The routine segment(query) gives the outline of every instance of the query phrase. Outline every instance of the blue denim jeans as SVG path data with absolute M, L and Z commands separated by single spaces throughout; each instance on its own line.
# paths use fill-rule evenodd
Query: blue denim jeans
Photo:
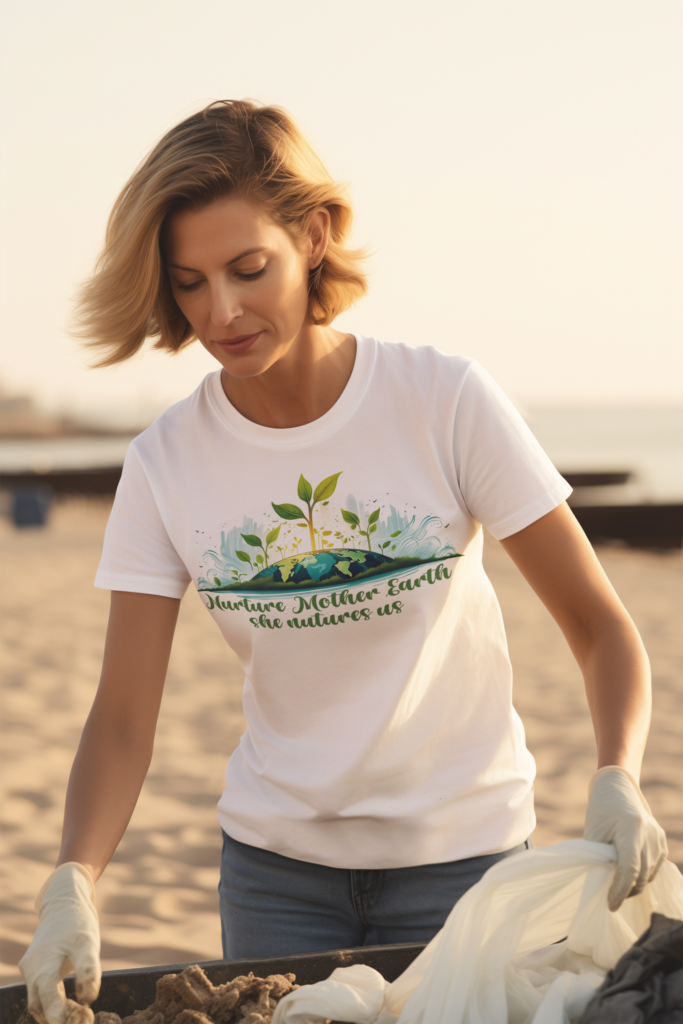
M 347 870 L 300 861 L 240 843 L 224 833 L 219 889 L 224 959 L 255 958 L 379 944 L 428 941 L 440 930 L 455 903 L 495 862 L 532 846 L 531 840 L 505 852 L 438 864 L 380 870 Z

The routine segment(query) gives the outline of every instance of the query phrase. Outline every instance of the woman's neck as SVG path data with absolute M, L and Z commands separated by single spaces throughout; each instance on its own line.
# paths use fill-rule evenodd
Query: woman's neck
M 265 372 L 257 376 L 244 378 L 232 376 L 224 369 L 221 376 L 223 389 L 230 402 L 243 417 L 264 426 L 281 429 L 300 426 L 317 420 L 332 408 L 341 396 L 352 373 L 356 354 L 356 337 L 326 327 L 310 331 L 282 358 Z

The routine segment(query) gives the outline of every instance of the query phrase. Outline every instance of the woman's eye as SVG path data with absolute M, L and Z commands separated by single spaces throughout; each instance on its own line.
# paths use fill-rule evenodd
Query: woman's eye
M 266 268 L 265 266 L 254 272 L 248 272 L 236 271 L 235 276 L 240 279 L 245 281 L 254 280 L 262 276 Z M 199 280 L 191 283 L 183 283 L 176 280 L 174 287 L 183 292 L 191 292 L 196 290 L 202 285 L 203 281 Z
M 237 272 L 237 276 L 243 280 L 252 280 L 258 278 L 265 272 L 265 266 L 257 271 L 249 273 L 241 272 Z

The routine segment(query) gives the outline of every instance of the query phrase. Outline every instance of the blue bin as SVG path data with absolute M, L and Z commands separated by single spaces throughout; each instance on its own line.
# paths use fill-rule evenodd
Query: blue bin
M 15 526 L 20 528 L 29 527 L 43 527 L 46 523 L 53 497 L 53 490 L 48 484 L 32 484 L 15 488 L 12 495 L 12 520 Z

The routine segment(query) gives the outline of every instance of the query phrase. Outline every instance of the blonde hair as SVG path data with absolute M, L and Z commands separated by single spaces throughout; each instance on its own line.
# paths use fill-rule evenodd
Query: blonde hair
M 352 224 L 352 209 L 345 188 L 334 181 L 290 115 L 281 108 L 227 100 L 213 103 L 170 130 L 138 167 L 115 202 L 107 226 L 105 244 L 90 280 L 81 288 L 74 333 L 102 355 L 96 366 L 109 366 L 132 357 L 148 337 L 156 338 L 155 347 L 175 352 L 197 338 L 174 300 L 161 249 L 162 234 L 167 217 L 181 209 L 203 207 L 222 197 L 238 195 L 264 207 L 270 216 L 289 232 L 296 244 L 306 238 L 315 208 L 326 207 L 331 219 L 330 239 L 322 265 L 309 279 L 309 315 L 315 324 L 326 325 L 365 293 L 368 283 L 360 265 L 365 253 L 344 247 Z

